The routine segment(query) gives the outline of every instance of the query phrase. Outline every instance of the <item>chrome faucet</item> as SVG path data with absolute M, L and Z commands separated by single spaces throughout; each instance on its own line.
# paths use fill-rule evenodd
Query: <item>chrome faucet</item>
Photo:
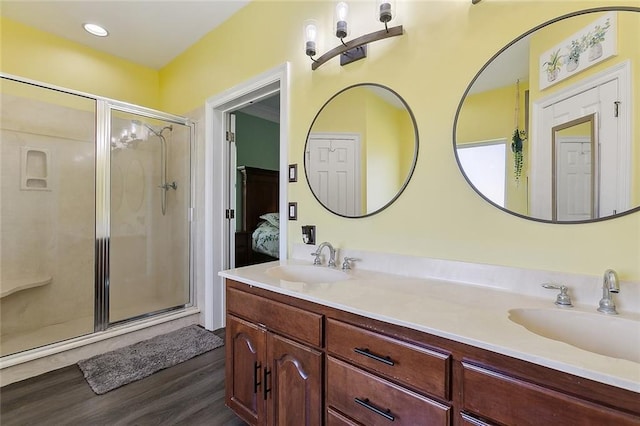
M 321 265 L 320 257 L 323 247 L 329 247 L 330 256 L 328 262 L 326 266 L 336 268 L 336 251 L 332 245 L 328 242 L 322 242 L 318 247 L 315 252 L 311 253 L 315 258 L 313 264 L 316 265 Z
M 551 283 L 545 283 L 541 286 L 547 289 L 561 290 L 559 291 L 561 292 L 557 295 L 555 303 L 557 305 L 560 307 L 573 307 L 572 302 L 570 297 L 568 293 L 568 288 L 564 285 L 557 284 Z
M 618 277 L 615 271 L 611 269 L 607 269 L 604 274 L 603 283 L 603 294 L 602 298 L 599 303 L 598 311 L 607 314 L 617 314 L 616 307 L 611 293 L 619 293 L 620 289 Z

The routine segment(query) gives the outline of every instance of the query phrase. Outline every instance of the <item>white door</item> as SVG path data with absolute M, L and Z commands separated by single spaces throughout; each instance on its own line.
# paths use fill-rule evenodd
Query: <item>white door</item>
M 544 107 L 541 116 L 541 125 L 534 125 L 538 132 L 532 145 L 531 174 L 531 212 L 534 217 L 545 219 L 552 219 L 552 192 L 553 175 L 552 129 L 556 126 L 595 113 L 597 117 L 596 139 L 599 144 L 597 153 L 600 160 L 595 165 L 596 175 L 605 177 L 597 182 L 598 191 L 592 202 L 599 202 L 598 217 L 614 214 L 613 211 L 620 208 L 619 204 L 624 204 L 625 200 L 619 200 L 618 173 L 597 173 L 599 169 L 618 170 L 618 158 L 621 142 L 621 122 L 615 114 L 616 102 L 619 98 L 619 78 L 613 78 L 598 85 Z
M 362 216 L 361 207 L 360 151 L 359 136 L 349 134 L 311 134 L 307 142 L 306 165 L 310 185 L 315 195 L 321 203 L 337 214 L 348 216 Z
M 568 221 L 586 220 L 591 219 L 593 210 L 591 175 L 591 142 L 583 142 L 569 139 L 563 140 L 555 139 L 558 147 L 557 178 L 557 220 Z

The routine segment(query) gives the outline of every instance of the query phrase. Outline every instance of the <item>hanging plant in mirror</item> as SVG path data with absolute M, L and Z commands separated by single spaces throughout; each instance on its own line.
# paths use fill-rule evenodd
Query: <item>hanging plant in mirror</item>
M 512 138 L 511 148 L 514 155 L 514 175 L 516 186 L 519 186 L 521 176 L 524 162 L 524 151 L 523 146 L 526 139 L 526 130 L 520 130 L 519 121 L 520 123 L 520 82 L 518 78 L 516 82 L 515 109 L 514 114 L 515 129 Z
M 526 138 L 526 132 L 523 130 L 519 130 L 517 126 L 512 137 L 511 149 L 514 154 L 514 177 L 517 185 L 519 184 L 522 172 L 524 162 L 523 151 L 523 145 Z
M 640 214 L 640 156 L 640 136 L 636 106 L 640 104 L 640 94 L 636 88 L 640 32 L 640 6 L 611 6 L 578 10 L 552 19 L 524 33 L 496 53 L 478 72 L 467 88 L 456 113 L 453 147 L 459 167 L 466 180 L 480 196 L 495 207 L 519 217 L 547 223 L 575 224 L 606 220 L 628 214 Z

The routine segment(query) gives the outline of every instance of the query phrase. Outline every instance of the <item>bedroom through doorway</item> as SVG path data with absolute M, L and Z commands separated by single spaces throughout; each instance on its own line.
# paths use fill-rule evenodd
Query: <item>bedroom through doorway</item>
M 230 256 L 229 264 L 232 268 L 267 262 L 279 259 L 280 239 L 279 197 L 280 171 L 280 91 L 252 101 L 228 114 L 228 125 L 230 130 L 229 171 L 230 197 L 229 204 L 234 212 L 229 215 Z

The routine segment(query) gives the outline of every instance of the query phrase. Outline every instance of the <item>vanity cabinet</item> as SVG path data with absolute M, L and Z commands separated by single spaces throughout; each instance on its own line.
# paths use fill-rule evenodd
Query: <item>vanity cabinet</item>
M 285 295 L 227 280 L 227 325 L 226 404 L 250 425 L 318 425 L 340 426 L 397 424 L 404 425 L 480 426 L 491 425 L 593 425 L 640 426 L 640 394 L 583 378 L 497 353 L 397 325 L 387 323 Z
M 328 357 L 327 376 L 327 405 L 332 409 L 349 417 L 354 420 L 355 424 L 368 425 L 383 425 L 391 422 L 401 425 L 422 425 L 445 426 L 450 424 L 450 407 L 375 375 L 332 357 Z
M 451 405 L 438 402 L 430 396 L 449 401 L 450 355 L 434 351 L 330 318 L 326 322 L 326 335 L 328 359 L 327 368 L 327 403 L 328 407 L 364 425 L 384 424 L 392 420 L 396 424 L 416 425 L 423 424 L 444 426 L 451 424 Z
M 227 293 L 226 340 L 226 388 L 225 403 L 250 425 L 321 425 L 323 416 L 322 390 L 323 376 L 323 353 L 309 345 L 309 335 L 313 343 L 320 344 L 315 338 L 321 330 L 321 316 L 264 298 L 230 289 Z
M 468 420 L 479 417 L 495 424 L 540 425 L 544 424 L 561 426 L 562 425 L 640 425 L 640 417 L 625 414 L 548 387 L 526 381 L 510 375 L 463 361 L 463 395 L 462 408 L 466 413 L 479 416 L 467 417 Z M 492 424 L 479 422 L 469 424 Z M 640 394 L 636 401 L 640 405 Z

